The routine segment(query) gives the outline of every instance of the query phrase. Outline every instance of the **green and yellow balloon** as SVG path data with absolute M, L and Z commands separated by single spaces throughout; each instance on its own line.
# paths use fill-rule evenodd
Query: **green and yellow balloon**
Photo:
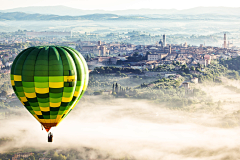
M 88 85 L 88 68 L 85 60 L 79 52 L 69 47 L 59 46 L 34 46 L 36 47 L 31 47 L 24 50 L 15 58 L 11 68 L 11 83 L 14 91 L 19 99 L 29 112 L 43 125 L 47 132 L 53 127 L 58 125 L 71 111 L 76 105 L 83 95 Z

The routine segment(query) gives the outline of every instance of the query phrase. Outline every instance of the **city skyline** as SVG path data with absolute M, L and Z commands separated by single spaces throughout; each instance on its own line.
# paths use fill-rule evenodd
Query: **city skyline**
M 40 1 L 34 0 L 26 0 L 22 1 L 13 0 L 9 1 L 5 1 L 1 3 L 0 10 L 3 10 L 17 8 L 21 7 L 38 6 L 56 6 L 60 5 L 74 8 L 78 9 L 89 10 L 107 10 L 111 11 L 118 10 L 137 9 L 141 9 L 145 8 L 150 9 L 174 9 L 181 10 L 194 8 L 199 7 L 231 7 L 235 8 L 240 7 L 240 2 L 237 2 L 233 0 L 229 0 L 227 4 L 226 1 L 218 1 L 216 4 L 216 1 L 211 1 L 203 0 L 200 4 L 193 1 L 187 0 L 180 1 L 174 0 L 166 1 L 162 3 L 156 0 L 144 1 L 146 0 L 131 0 L 113 1 L 105 0 L 101 1 L 91 0 L 88 1 L 84 0 L 79 1 L 75 0 L 70 0 L 66 2 L 66 1 L 62 0 L 56 1 L 58 0 L 44 0 Z

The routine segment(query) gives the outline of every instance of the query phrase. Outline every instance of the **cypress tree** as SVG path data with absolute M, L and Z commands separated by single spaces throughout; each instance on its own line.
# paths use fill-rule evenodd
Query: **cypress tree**
M 112 93 L 113 95 L 114 93 L 115 89 L 114 91 L 115 87 L 114 89 L 114 84 L 113 82 Z
M 116 83 L 115 87 L 115 91 L 118 95 L 118 84 Z

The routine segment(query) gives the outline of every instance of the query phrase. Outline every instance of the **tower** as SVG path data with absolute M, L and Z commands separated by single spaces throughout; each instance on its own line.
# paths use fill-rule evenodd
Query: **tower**
M 105 46 L 101 46 L 99 50 L 99 56 L 106 56 L 106 47 Z
M 164 33 L 163 38 L 163 47 L 167 46 L 166 45 L 166 35 Z
M 163 43 L 161 39 L 160 38 L 159 44 L 162 48 L 163 47 Z
M 224 33 L 224 47 L 226 50 L 227 46 L 226 40 L 227 41 L 226 33 Z

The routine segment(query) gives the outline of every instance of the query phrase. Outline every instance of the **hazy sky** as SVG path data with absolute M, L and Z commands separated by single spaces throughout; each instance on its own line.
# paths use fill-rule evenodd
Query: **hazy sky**
M 206 7 L 213 6 L 218 7 L 216 6 L 235 7 L 240 7 L 240 1 L 234 0 L 227 0 L 229 1 L 223 0 L 202 0 L 198 1 L 188 0 L 161 0 L 163 1 L 157 0 L 66 0 L 12 0 L 0 0 L 0 10 L 15 8 L 19 7 L 34 6 L 46 6 L 61 5 L 82 9 L 91 10 L 95 9 L 114 10 L 135 9 L 145 8 L 158 9 L 173 9 L 171 8 L 182 10 L 180 9 L 185 9 L 197 7 L 202 6 Z

